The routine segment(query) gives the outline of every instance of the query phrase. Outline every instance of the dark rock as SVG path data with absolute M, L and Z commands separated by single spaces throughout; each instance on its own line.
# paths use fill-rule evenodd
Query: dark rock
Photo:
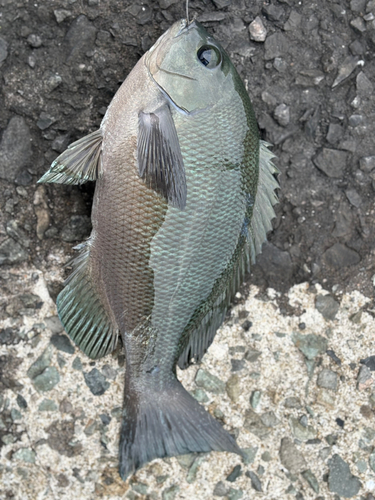
M 225 8 L 225 7 L 229 6 L 232 2 L 232 0 L 213 0 L 214 5 L 219 9 Z
M 343 127 L 341 125 L 333 123 L 330 123 L 329 126 L 327 136 L 327 140 L 330 144 L 334 145 L 340 141 L 342 139 L 344 131 Z
M 247 471 L 246 474 L 247 477 L 249 477 L 251 481 L 251 485 L 253 489 L 259 492 L 262 492 L 262 485 L 260 480 L 258 476 L 252 471 Z
M 371 370 L 365 365 L 360 368 L 357 379 L 357 387 L 360 391 L 366 388 L 371 384 L 372 384 L 373 380 L 371 372 Z
M 28 405 L 27 406 L 27 402 L 24 397 L 20 394 L 18 394 L 16 399 L 18 406 L 22 409 L 27 409 Z
M 324 148 L 313 161 L 317 168 L 323 172 L 329 177 L 334 178 L 342 178 L 346 165 L 347 161 L 347 154 L 343 151 L 325 148 Z
M 297 474 L 303 470 L 306 466 L 306 462 L 303 456 L 294 443 L 290 438 L 285 437 L 281 441 L 280 454 L 280 458 L 282 465 L 288 469 L 291 474 Z
M 338 269 L 349 266 L 354 265 L 359 263 L 361 259 L 359 254 L 354 250 L 351 249 L 340 243 L 336 243 L 324 252 L 323 257 L 326 263 L 336 269 Z
M 177 485 L 173 485 L 163 490 L 162 495 L 162 500 L 174 500 L 176 496 L 180 489 L 181 488 Z
M 319 311 L 326 320 L 334 320 L 339 309 L 339 303 L 330 295 L 325 295 L 319 294 L 316 296 L 315 305 L 316 309 Z
M 15 183 L 22 186 L 26 186 L 30 184 L 32 181 L 32 176 L 28 171 L 24 169 L 20 169 L 17 174 L 15 179 Z
M 213 495 L 221 497 L 226 496 L 228 489 L 226 485 L 221 481 L 219 481 L 215 486 L 214 490 L 213 491 Z
M 250 398 L 250 404 L 253 409 L 256 409 L 259 404 L 261 397 L 261 391 L 256 390 L 252 392 Z
M 202 23 L 211 22 L 219 22 L 223 21 L 226 17 L 225 13 L 219 12 L 207 12 L 202 14 L 198 16 L 198 21 Z
M 305 442 L 316 438 L 317 432 L 313 427 L 309 425 L 301 419 L 299 420 L 294 417 L 290 417 L 289 422 L 292 432 L 294 437 L 300 441 Z
M 73 354 L 75 351 L 74 347 L 67 336 L 66 335 L 54 334 L 51 338 L 50 340 L 51 344 L 59 350 L 65 352 L 69 354 Z
M 334 88 L 338 85 L 344 81 L 351 75 L 358 65 L 359 59 L 358 57 L 357 57 L 350 56 L 346 57 L 339 69 L 338 74 L 333 84 L 332 83 L 332 88 Z
M 14 181 L 19 171 L 24 169 L 25 166 L 29 163 L 31 155 L 31 140 L 29 128 L 23 117 L 17 116 L 13 116 L 10 120 L 6 129 L 4 132 L 0 145 L 0 178 L 10 181 Z
M 19 243 L 27 249 L 30 245 L 30 239 L 27 235 L 26 233 L 19 225 L 16 220 L 11 220 L 7 222 L 6 227 L 6 231 L 8 235 Z
M 345 193 L 350 203 L 357 208 L 360 208 L 362 204 L 362 199 L 361 197 L 355 189 L 349 189 L 345 191 Z
M 293 266 L 291 258 L 288 252 L 280 250 L 280 249 L 271 243 L 267 243 L 263 245 L 263 249 L 257 260 L 258 265 L 262 268 L 267 280 L 271 281 L 280 280 L 287 282 L 290 280 L 293 274 Z
M 284 30 L 287 31 L 293 31 L 295 32 L 300 26 L 302 18 L 301 14 L 294 10 L 292 10 L 288 19 L 284 25 Z
M 374 85 L 373 84 L 365 74 L 364 72 L 359 72 L 356 78 L 356 85 L 358 94 L 362 97 L 368 97 L 372 95 L 374 89 Z
M 159 0 L 159 4 L 161 9 L 167 9 L 172 5 L 178 2 L 180 0 Z
M 274 114 L 275 118 L 280 125 L 284 127 L 288 125 L 290 121 L 290 107 L 283 103 L 279 105 L 275 108 Z
M 83 369 L 82 363 L 79 357 L 77 357 L 73 360 L 72 367 L 74 369 L 80 371 L 84 370 Z
M 338 378 L 337 373 L 334 372 L 328 369 L 323 369 L 319 374 L 317 380 L 317 385 L 320 387 L 328 389 L 335 391 L 337 390 L 338 382 Z
M 276 5 L 272 3 L 268 4 L 265 4 L 262 9 L 263 14 L 265 15 L 268 20 L 273 21 L 277 23 L 283 21 L 284 21 L 286 14 L 284 8 L 280 5 Z
M 24 307 L 30 309 L 39 309 L 43 306 L 43 302 L 39 296 L 35 294 L 29 293 L 25 294 L 22 294 L 18 296 Z
M 277 426 L 280 422 L 277 418 L 275 414 L 272 410 L 271 410 L 264 413 L 260 416 L 262 423 L 267 427 L 273 427 Z
M 59 153 L 62 153 L 68 146 L 70 142 L 70 137 L 69 133 L 64 135 L 58 135 L 53 141 L 51 146 L 53 150 Z
M 262 353 L 259 351 L 253 349 L 249 349 L 245 354 L 244 358 L 246 361 L 253 362 L 257 361 L 257 360 Z
M 81 454 L 82 450 L 82 444 L 75 442 L 74 437 L 74 420 L 56 420 L 45 430 L 49 435 L 47 442 L 51 449 L 55 450 L 62 455 L 69 457 L 73 457 Z
M 269 36 L 265 41 L 265 59 L 268 60 L 283 56 L 287 53 L 289 45 L 288 39 L 282 33 L 278 32 Z
M 346 498 L 351 498 L 358 493 L 362 485 L 358 478 L 351 473 L 349 466 L 337 453 L 328 461 L 329 470 L 328 485 L 330 491 Z
M 72 215 L 68 223 L 62 230 L 61 235 L 61 239 L 67 242 L 71 242 L 85 239 L 90 233 L 92 227 L 90 218 L 85 215 Z
M 45 130 L 51 126 L 52 124 L 56 122 L 56 118 L 45 112 L 42 112 L 36 124 L 40 130 Z
M 92 393 L 97 396 L 102 395 L 110 386 L 110 385 L 101 372 L 95 368 L 89 372 L 84 374 L 84 378 L 87 385 Z
M 232 367 L 231 366 L 231 371 L 234 372 L 240 371 L 244 369 L 246 365 L 244 359 L 240 360 L 235 359 L 231 359 L 231 363 Z
M 367 157 L 362 157 L 359 161 L 359 163 L 360 169 L 366 173 L 370 173 L 373 170 L 375 170 L 375 156 L 371 156 Z
M 195 380 L 196 385 L 202 388 L 211 393 L 220 394 L 224 393 L 226 387 L 224 382 L 214 375 L 203 369 L 199 369 L 196 375 Z
M 4 329 L 0 330 L 0 345 L 14 345 L 18 344 L 21 340 L 21 338 L 18 333 L 18 330 L 14 328 L 9 327 Z
M 327 350 L 326 352 L 328 356 L 330 356 L 333 361 L 339 366 L 341 366 L 342 362 L 341 361 L 338 357 L 333 350 Z
M 365 365 L 366 367 L 370 369 L 370 371 L 375 371 L 375 355 L 372 355 L 367 358 L 363 359 L 360 360 L 360 363 Z
M 233 469 L 231 473 L 227 476 L 226 480 L 230 482 L 235 482 L 237 478 L 241 476 L 242 474 L 242 470 L 241 465 L 236 465 Z
M 0 68 L 8 55 L 8 43 L 4 39 L 0 37 Z
M 328 342 L 327 339 L 319 335 L 312 334 L 304 335 L 293 332 L 292 339 L 297 348 L 303 353 L 308 360 L 312 360 L 319 355 L 324 353 L 326 351 Z
M 93 47 L 95 42 L 97 30 L 92 23 L 86 16 L 82 14 L 73 20 L 67 33 L 64 41 L 66 52 L 67 63 L 73 60 L 79 58 Z
M 292 396 L 285 399 L 284 404 L 285 407 L 287 408 L 291 408 L 300 409 L 302 405 L 300 399 L 297 397 Z
M 29 45 L 33 48 L 37 48 L 41 47 L 42 43 L 42 40 L 40 36 L 35 34 L 31 34 L 27 37 L 27 41 Z
M 104 414 L 100 414 L 99 416 L 103 425 L 106 426 L 108 426 L 111 421 L 111 417 L 109 415 L 102 413 Z
M 338 426 L 342 428 L 344 428 L 345 422 L 340 418 L 336 418 L 336 420 L 335 420 Z
M 252 322 L 248 320 L 245 321 L 241 324 L 243 325 L 241 325 L 244 331 L 248 331 L 251 327 L 252 326 Z

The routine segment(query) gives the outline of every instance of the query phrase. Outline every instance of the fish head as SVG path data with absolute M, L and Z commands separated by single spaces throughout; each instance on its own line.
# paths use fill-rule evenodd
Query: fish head
M 178 108 L 189 113 L 196 110 L 209 108 L 218 101 L 218 97 L 228 90 L 228 86 L 237 73 L 228 56 L 222 47 L 206 30 L 199 22 L 194 21 L 188 24 L 185 20 L 180 20 L 171 26 L 157 41 L 145 56 L 145 63 L 153 80 L 170 101 Z

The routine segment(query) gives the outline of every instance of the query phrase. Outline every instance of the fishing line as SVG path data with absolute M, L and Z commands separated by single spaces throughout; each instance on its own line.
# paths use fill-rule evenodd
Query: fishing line
M 189 25 L 188 9 L 188 4 L 189 0 L 186 0 L 186 15 L 187 25 Z

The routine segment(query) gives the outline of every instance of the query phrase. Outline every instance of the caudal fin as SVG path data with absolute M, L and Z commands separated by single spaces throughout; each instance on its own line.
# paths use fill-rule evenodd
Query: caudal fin
M 241 451 L 233 437 L 186 391 L 176 378 L 169 387 L 162 392 L 149 390 L 145 393 L 139 393 L 125 394 L 125 407 L 120 439 L 120 462 L 119 471 L 123 480 L 146 463 L 154 459 L 196 452 L 225 451 L 236 453 L 242 455 Z

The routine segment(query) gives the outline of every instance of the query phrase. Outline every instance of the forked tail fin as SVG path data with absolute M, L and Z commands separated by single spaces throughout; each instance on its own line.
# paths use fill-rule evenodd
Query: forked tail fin
M 120 439 L 120 462 L 119 471 L 124 481 L 131 474 L 148 462 L 154 459 L 196 452 L 227 451 L 243 455 L 235 440 L 183 387 L 178 380 L 174 379 L 168 387 L 161 392 L 148 389 L 144 392 L 133 392 L 125 393 L 125 407 Z

